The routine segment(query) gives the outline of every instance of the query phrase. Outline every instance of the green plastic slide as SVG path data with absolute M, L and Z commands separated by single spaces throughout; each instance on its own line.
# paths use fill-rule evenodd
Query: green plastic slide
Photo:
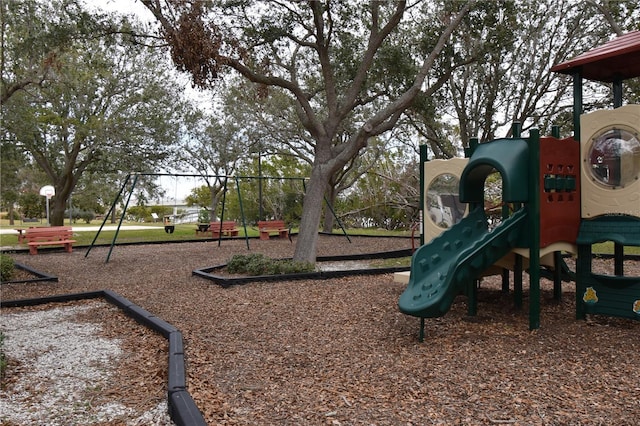
M 413 255 L 409 282 L 407 287 L 400 297 L 398 304 L 400 311 L 406 314 L 422 318 L 441 317 L 448 311 L 455 297 L 469 284 L 497 261 L 511 251 L 522 238 L 522 234 L 527 222 L 527 209 L 520 209 L 508 218 L 503 220 L 497 227 L 489 231 L 483 207 L 477 207 L 458 223 L 427 244 L 420 247 Z

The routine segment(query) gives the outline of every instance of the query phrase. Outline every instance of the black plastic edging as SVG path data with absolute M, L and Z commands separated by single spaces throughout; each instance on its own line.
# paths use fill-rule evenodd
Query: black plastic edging
M 224 288 L 227 288 L 233 285 L 238 285 L 256 282 L 265 282 L 288 281 L 307 279 L 321 280 L 358 275 L 375 275 L 401 272 L 410 270 L 410 267 L 396 267 L 380 268 L 358 269 L 331 271 L 322 271 L 303 273 L 250 276 L 245 276 L 232 278 L 224 276 L 218 276 L 211 273 L 217 269 L 225 268 L 225 264 L 212 267 L 192 271 L 192 275 L 198 276 L 210 280 Z
M 226 264 L 200 268 L 192 271 L 192 275 L 210 280 L 224 288 L 227 288 L 233 285 L 238 285 L 256 282 L 263 282 L 286 281 L 306 279 L 312 279 L 319 280 L 357 275 L 371 275 L 391 273 L 406 271 L 410 270 L 410 266 L 404 267 L 370 268 L 364 269 L 352 269 L 332 271 L 318 271 L 301 273 L 269 275 L 232 277 L 224 276 L 218 276 L 213 273 L 216 270 L 224 268 Z M 411 256 L 413 250 L 409 249 L 403 249 L 392 251 L 350 255 L 322 256 L 317 258 L 317 262 L 332 261 L 344 261 L 395 258 Z
M 33 278 L 17 280 L 2 281 L 1 284 L 27 283 L 40 282 L 58 282 L 58 277 L 42 272 L 36 270 L 26 265 L 16 262 L 14 264 L 15 268 L 23 270 L 31 274 L 36 276 L 36 278 Z
M 33 306 L 43 304 L 101 298 L 118 307 L 126 314 L 142 325 L 154 330 L 167 339 L 169 344 L 168 369 L 168 409 L 170 417 L 177 426 L 203 426 L 207 425 L 201 412 L 198 408 L 190 394 L 186 391 L 186 369 L 184 357 L 184 346 L 181 332 L 167 322 L 151 314 L 127 299 L 108 289 L 98 291 L 51 296 L 41 298 L 0 301 L 0 307 L 10 307 Z
M 173 392 L 169 397 L 170 414 L 172 419 L 177 425 L 202 426 L 207 426 L 201 414 L 191 396 L 188 392 L 184 391 Z
M 177 391 L 182 391 L 186 390 L 186 379 L 184 355 L 183 353 L 178 353 L 171 352 L 169 355 L 168 387 L 168 396 Z
M 111 290 L 107 289 L 103 290 L 104 296 L 107 301 L 112 304 L 118 307 L 125 312 L 130 306 L 136 305 L 134 303 L 123 297 Z
M 20 300 L 0 301 L 0 307 L 13 307 L 32 306 L 50 303 L 58 303 L 90 299 L 101 298 L 104 296 L 102 291 L 94 291 L 92 292 L 76 293 L 63 295 L 47 296 L 40 298 L 26 299 Z
M 171 333 L 170 333 L 168 338 L 169 344 L 169 353 L 184 354 L 184 348 L 182 336 L 182 332 L 176 331 Z
M 157 332 L 167 339 L 171 333 L 178 331 L 175 327 L 163 320 L 151 314 L 151 313 L 136 305 L 132 304 L 123 311 L 140 323 Z

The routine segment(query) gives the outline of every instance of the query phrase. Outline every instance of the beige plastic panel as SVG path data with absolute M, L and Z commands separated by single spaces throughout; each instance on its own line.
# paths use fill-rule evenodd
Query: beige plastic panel
M 428 244 L 432 239 L 440 235 L 445 229 L 436 224 L 429 213 L 427 198 L 430 185 L 438 176 L 446 174 L 454 176 L 459 180 L 464 169 L 468 162 L 468 158 L 456 158 L 447 160 L 437 159 L 429 161 L 424 164 L 424 177 L 425 191 L 424 196 L 423 215 L 424 241 Z M 404 284 L 408 284 L 410 276 L 410 270 L 394 273 L 393 278 L 394 282 L 398 282 Z M 469 212 L 466 210 L 465 215 Z
M 440 235 L 445 229 L 437 225 L 432 214 L 430 214 L 428 206 L 428 192 L 431 185 L 438 176 L 445 175 L 451 175 L 456 177 L 459 181 L 462 173 L 468 162 L 468 158 L 456 158 L 445 160 L 438 159 L 429 161 L 424 164 L 424 183 L 425 187 L 423 212 L 424 216 L 423 218 L 424 238 L 425 243 L 429 242 L 434 238 Z M 465 215 L 469 212 L 465 209 Z
M 577 246 L 566 242 L 557 242 L 540 249 L 540 265 L 547 266 L 553 268 L 554 266 L 554 261 L 553 254 L 557 251 L 568 253 L 573 255 L 577 255 Z M 523 266 L 525 269 L 529 267 L 529 260 L 530 254 L 529 249 L 519 248 L 512 249 L 514 250 L 495 264 L 508 269 L 512 269 L 515 262 L 515 254 L 518 254 L 523 257 Z
M 516 248 L 508 254 L 495 263 L 493 268 L 490 268 L 481 275 L 484 276 L 496 275 L 501 273 L 501 269 L 495 267 L 513 270 L 515 263 L 515 254 L 520 254 L 523 258 L 522 265 L 525 270 L 529 267 L 529 249 Z M 577 255 L 577 246 L 567 243 L 555 243 L 540 250 L 540 264 L 548 267 L 552 269 L 555 268 L 554 258 L 553 255 L 555 251 L 559 251 L 569 253 L 573 255 Z M 395 272 L 393 276 L 393 281 L 404 284 L 408 284 L 410 276 L 410 271 Z
M 636 139 L 640 140 L 640 105 L 627 105 L 616 109 L 595 111 L 581 116 L 581 201 L 583 218 L 591 218 L 608 214 L 624 214 L 640 217 L 640 179 L 636 176 L 632 177 L 631 182 L 623 187 L 610 188 L 597 181 L 590 172 L 591 165 L 588 156 L 595 138 L 605 131 L 615 128 L 623 129 L 635 134 Z M 630 170 L 630 164 L 623 164 L 623 169 Z M 638 161 L 627 158 L 622 161 Z
M 397 272 L 393 274 L 393 281 L 396 282 L 404 284 L 408 284 L 409 283 L 410 275 L 410 271 L 400 271 L 402 272 Z

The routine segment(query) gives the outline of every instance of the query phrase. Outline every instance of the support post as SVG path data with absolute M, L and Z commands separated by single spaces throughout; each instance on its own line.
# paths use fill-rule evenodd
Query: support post
M 422 213 L 422 217 L 420 223 L 420 244 L 421 246 L 425 244 L 424 237 L 424 230 L 425 216 L 427 212 L 425 208 L 425 202 L 424 195 L 425 191 L 424 172 L 425 163 L 428 161 L 427 154 L 427 144 L 421 144 L 419 152 L 419 175 L 420 183 L 419 206 Z
M 614 108 L 618 108 L 622 106 L 623 90 L 622 85 L 622 81 L 620 78 L 616 78 L 613 82 L 613 104 Z
M 614 245 L 614 274 L 617 276 L 624 276 L 624 247 L 622 244 L 615 242 Z
M 245 215 L 244 213 L 242 200 L 238 176 L 235 177 L 237 191 L 238 195 L 239 206 L 242 218 L 243 218 L 243 223 L 245 223 Z M 247 249 L 250 250 L 249 241 L 248 236 L 246 230 L 246 223 L 245 225 L 245 237 Z M 263 178 L 258 179 L 261 181 L 262 179 Z M 226 180 L 225 183 L 226 185 Z
M 514 304 L 517 309 L 521 309 L 523 305 L 523 259 L 521 255 L 515 253 L 514 276 Z
M 582 113 L 583 105 L 582 77 L 580 72 L 575 72 L 573 75 L 573 96 L 574 100 L 573 111 L 573 118 L 574 138 L 576 141 L 580 141 L 580 117 Z
M 136 174 L 133 180 L 132 184 L 131 189 L 128 196 L 119 222 L 112 241 L 105 263 L 108 263 L 117 239 L 127 209 L 135 188 L 139 176 L 140 175 Z
M 128 174 L 126 177 L 124 182 L 114 200 L 109 210 L 105 215 L 101 225 L 100 225 L 99 229 L 94 237 L 91 244 L 87 250 L 84 257 L 86 258 L 88 256 L 96 241 L 106 222 L 113 212 L 115 211 L 117 203 L 125 189 L 127 184 L 131 178 L 131 174 Z
M 503 268 L 501 276 L 502 280 L 502 292 L 507 295 L 509 291 L 509 269 Z M 503 202 L 501 210 L 501 215 L 503 221 L 509 217 L 510 213 L 509 205 Z
M 530 280 L 529 301 L 529 326 L 530 330 L 537 329 L 540 327 L 540 200 L 539 185 L 540 167 L 540 137 L 538 129 L 531 129 L 529 139 L 529 155 L 530 159 L 529 172 L 530 197 L 529 204 L 529 224 L 530 238 L 529 247 L 530 259 L 529 276 Z
M 520 122 L 516 122 L 512 123 L 512 137 L 515 138 L 519 138 L 521 137 L 522 125 Z
M 585 319 L 586 315 L 583 298 L 586 287 L 587 280 L 591 274 L 592 268 L 592 248 L 591 244 L 578 244 L 578 254 L 576 264 L 576 292 L 575 296 L 576 314 L 576 319 Z
M 468 298 L 467 315 L 470 316 L 477 316 L 477 311 L 478 299 L 477 297 L 478 293 L 479 281 L 474 279 L 469 284 Z
M 464 149 L 464 152 L 465 158 L 470 158 L 473 154 L 473 153 L 479 144 L 479 140 L 476 136 L 475 138 L 470 138 L 469 141 L 469 147 Z
M 264 220 L 263 205 L 263 193 L 262 170 L 262 161 L 261 159 L 262 155 L 261 150 L 258 153 L 258 197 L 259 203 L 258 201 L 259 207 L 258 220 Z
M 555 300 L 560 301 L 562 297 L 562 253 L 559 251 L 554 251 L 554 272 L 553 276 L 554 282 L 554 286 L 553 295 Z
M 329 202 L 326 196 L 324 196 L 324 200 L 327 207 L 330 211 L 337 223 L 340 228 L 347 239 L 350 244 L 352 242 L 344 226 L 340 220 L 332 207 Z M 306 188 L 304 184 L 304 179 L 303 182 L 303 187 L 306 194 Z
M 509 293 L 510 272 L 507 268 L 503 268 L 502 271 L 501 275 L 502 283 L 502 290 L 501 288 L 502 293 L 507 294 Z

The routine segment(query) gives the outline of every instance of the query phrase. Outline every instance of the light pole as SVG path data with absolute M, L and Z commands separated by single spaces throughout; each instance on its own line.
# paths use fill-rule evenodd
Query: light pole
M 258 155 L 258 180 L 259 184 L 258 188 L 259 208 L 259 213 L 258 220 L 263 220 L 263 213 L 262 192 L 262 178 L 261 157 L 261 150 L 259 150 Z

